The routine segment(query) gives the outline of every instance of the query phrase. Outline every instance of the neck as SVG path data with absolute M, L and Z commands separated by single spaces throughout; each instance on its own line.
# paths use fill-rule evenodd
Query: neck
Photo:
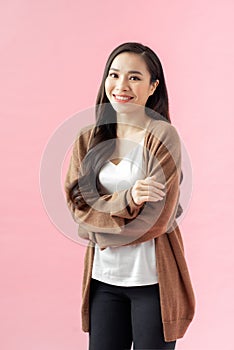
M 151 118 L 144 113 L 139 113 L 133 112 L 135 113 L 116 113 L 117 123 L 117 131 L 116 129 L 117 137 L 123 138 L 129 135 L 142 132 L 148 125 L 151 120 Z

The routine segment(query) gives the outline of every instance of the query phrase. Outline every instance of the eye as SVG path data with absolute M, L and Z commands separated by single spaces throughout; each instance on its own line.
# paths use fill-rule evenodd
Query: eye
M 134 78 L 132 79 L 134 80 L 139 80 L 141 79 L 136 76 L 131 76 L 130 79 Z
M 115 73 L 110 73 L 109 76 L 114 78 L 115 77 L 118 75 Z

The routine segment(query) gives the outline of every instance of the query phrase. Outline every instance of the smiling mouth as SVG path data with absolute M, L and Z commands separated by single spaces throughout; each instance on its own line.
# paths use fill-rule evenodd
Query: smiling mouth
M 124 95 L 115 95 L 113 94 L 114 99 L 119 102 L 127 102 L 133 99 L 133 97 Z

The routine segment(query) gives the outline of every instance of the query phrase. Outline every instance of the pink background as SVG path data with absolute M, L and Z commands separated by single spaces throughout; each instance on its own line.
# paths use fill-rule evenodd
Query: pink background
M 180 226 L 184 239 L 187 260 L 197 300 L 196 315 L 185 336 L 177 342 L 177 350 L 232 350 L 233 316 L 233 199 L 232 172 L 234 168 L 233 159 L 233 87 L 234 75 L 233 18 L 234 4 L 232 0 L 158 1 L 137 2 L 132 0 L 122 1 L 79 2 L 72 0 L 15 1 L 10 0 L 1 4 L 0 14 L 1 32 L 0 40 L 1 118 L 1 199 L 0 274 L 1 278 L 0 295 L 0 348 L 4 350 L 18 349 L 31 350 L 64 350 L 87 349 L 87 333 L 82 332 L 80 319 L 81 281 L 85 248 L 64 236 L 51 222 L 44 209 L 40 193 L 39 180 L 40 162 L 44 148 L 54 131 L 63 121 L 79 111 L 91 107 L 94 103 L 106 60 L 109 54 L 117 45 L 127 41 L 137 41 L 149 46 L 158 53 L 163 65 L 169 92 L 172 123 L 176 126 L 185 143 L 191 158 L 193 173 L 193 193 L 187 214 Z M 85 124 L 81 121 L 77 128 Z

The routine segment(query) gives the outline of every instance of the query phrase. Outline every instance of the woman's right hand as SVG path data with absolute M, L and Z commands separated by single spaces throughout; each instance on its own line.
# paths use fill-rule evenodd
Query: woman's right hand
M 164 185 L 156 181 L 156 176 L 154 175 L 155 176 L 148 177 L 142 180 L 137 180 L 134 185 L 131 192 L 134 202 L 138 205 L 142 204 L 144 202 L 148 201 L 152 201 L 156 202 L 163 199 L 165 195 L 166 194 L 162 191 L 165 187 Z

